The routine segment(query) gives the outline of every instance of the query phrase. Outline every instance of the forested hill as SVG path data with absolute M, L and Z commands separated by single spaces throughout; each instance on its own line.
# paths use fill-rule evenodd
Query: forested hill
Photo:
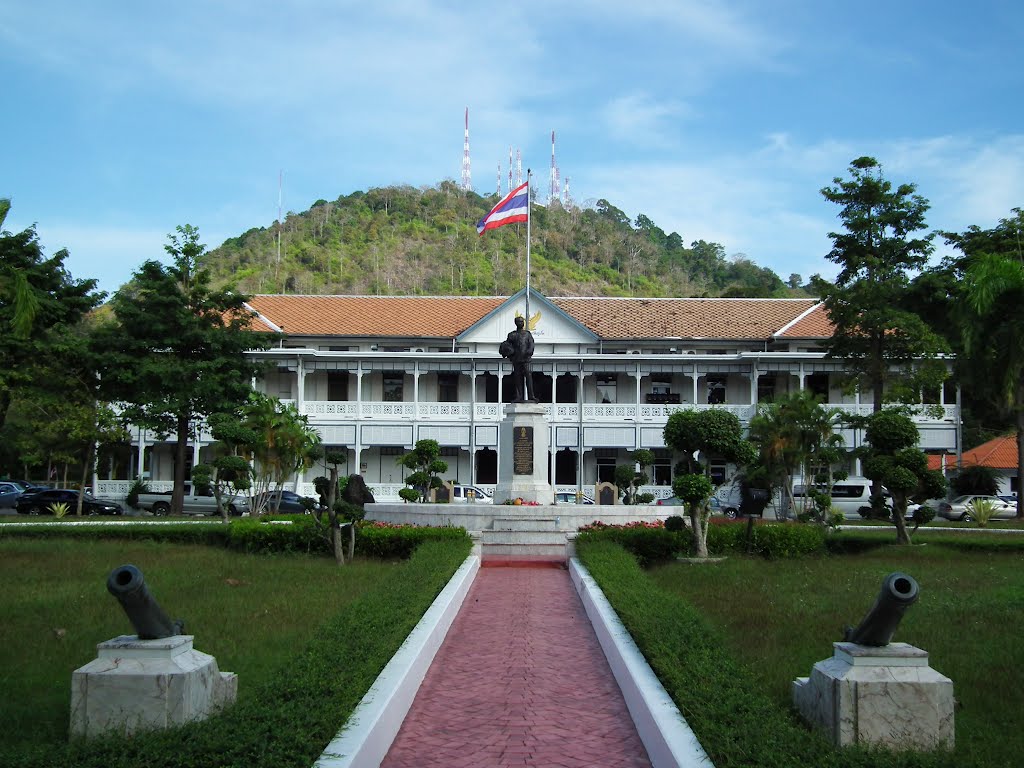
M 508 225 L 479 237 L 474 226 L 498 200 L 462 190 L 447 180 L 432 188 L 395 186 L 359 191 L 332 201 L 318 200 L 308 212 L 288 214 L 280 226 L 280 248 L 276 221 L 233 238 L 208 254 L 207 263 L 216 284 L 233 283 L 245 293 L 357 294 L 362 295 L 510 295 L 525 286 L 525 225 Z M 560 204 L 532 206 L 531 285 L 549 296 L 713 296 L 758 297 L 804 295 L 801 290 L 787 287 L 774 272 L 742 257 L 729 259 L 721 245 L 694 239 L 688 247 L 678 233 L 667 234 L 643 214 L 634 222 L 605 199 L 592 206 L 563 208 Z

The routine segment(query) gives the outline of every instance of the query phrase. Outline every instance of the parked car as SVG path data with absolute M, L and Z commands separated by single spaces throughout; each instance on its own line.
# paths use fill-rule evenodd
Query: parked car
M 871 517 L 871 489 L 872 481 L 865 477 L 851 476 L 844 480 L 834 482 L 831 491 L 831 504 L 832 508 L 842 513 L 844 518 L 851 519 Z M 794 501 L 804 497 L 806 493 L 804 484 L 798 480 L 793 487 Z M 883 488 L 883 494 L 886 506 L 891 510 L 891 495 Z M 809 498 L 806 505 L 810 507 Z
M 0 484 L 0 508 L 14 508 L 18 499 L 24 492 L 20 486 L 12 482 L 2 481 Z
M 710 515 L 723 515 L 730 519 L 736 519 L 739 514 L 739 508 L 731 504 L 723 503 L 718 497 L 712 497 L 709 499 Z M 672 496 L 663 499 L 659 499 L 655 504 L 657 506 L 684 506 L 683 501 L 677 496 Z
M 712 515 L 723 515 L 730 519 L 736 519 L 739 515 L 739 511 L 738 507 L 724 502 L 717 497 L 713 497 L 709 500 L 710 510 Z
M 938 509 L 941 504 L 945 503 L 946 499 L 929 499 L 919 503 L 909 503 L 906 510 L 905 519 L 909 521 L 913 520 L 916 510 L 923 506 L 929 507 L 938 514 Z
M 312 508 L 321 507 L 319 501 L 310 497 L 304 497 L 294 491 L 282 490 L 280 491 L 272 491 L 268 493 L 252 497 L 251 502 L 251 508 L 255 510 L 264 509 L 268 512 L 272 511 L 277 503 L 278 494 L 280 494 L 280 504 L 277 512 L 284 514 L 302 514 L 308 511 L 304 500 L 312 503 Z
M 578 499 L 576 492 L 556 492 L 554 498 L 555 503 L 579 504 L 590 505 L 594 504 L 593 499 L 582 494 Z
M 46 489 L 26 492 L 21 495 L 16 504 L 18 514 L 52 514 L 51 505 L 55 503 L 68 503 L 69 513 L 73 514 L 77 507 L 79 491 L 70 489 Z M 118 504 L 111 501 L 98 499 L 86 492 L 83 496 L 83 514 L 94 515 L 123 515 L 123 508 Z
M 183 498 L 183 514 L 213 516 L 218 514 L 216 497 L 211 493 L 199 495 L 186 494 Z M 163 516 L 169 514 L 171 509 L 172 491 L 160 493 L 140 493 L 136 504 L 139 509 L 149 511 L 156 516 Z M 231 516 L 236 516 L 250 513 L 249 498 L 240 494 L 221 498 Z
M 996 496 L 967 494 L 957 497 L 949 501 L 941 503 L 937 510 L 938 516 L 951 520 L 966 522 L 975 520 L 973 505 L 979 501 L 986 500 L 992 502 L 997 509 L 992 519 L 1005 519 L 1015 517 L 1016 513 L 1016 504 L 1011 504 Z
M 1018 502 L 1018 498 L 1016 494 L 1005 494 L 1007 495 L 1000 494 L 999 497 L 1002 500 L 1012 505 L 1016 505 Z

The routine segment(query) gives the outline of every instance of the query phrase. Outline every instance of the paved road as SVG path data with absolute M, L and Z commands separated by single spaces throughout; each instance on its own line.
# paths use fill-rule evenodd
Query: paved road
M 567 571 L 561 568 L 483 567 L 426 676 L 415 701 L 382 767 L 389 768 L 532 766 L 575 768 L 651 765 Z

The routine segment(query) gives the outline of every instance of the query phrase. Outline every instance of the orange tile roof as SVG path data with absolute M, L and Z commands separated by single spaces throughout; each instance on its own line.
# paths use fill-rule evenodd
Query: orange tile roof
M 658 338 L 767 340 L 814 308 L 815 299 L 703 299 L 681 298 L 627 299 L 601 297 L 573 298 L 558 297 L 548 300 L 602 339 Z M 343 336 L 453 338 L 507 301 L 508 297 L 400 297 L 257 295 L 248 304 L 263 317 L 265 322 L 255 324 L 266 329 L 283 328 L 286 334 L 304 336 Z M 805 318 L 793 326 L 817 328 L 816 322 Z M 788 337 L 805 335 L 791 329 L 784 334 Z
M 259 295 L 251 298 L 249 305 L 261 315 L 289 335 L 316 336 L 356 336 L 453 338 L 505 301 L 505 297 L 396 297 Z
M 829 338 L 833 335 L 834 327 L 830 320 L 823 304 L 818 303 L 810 309 L 807 313 L 785 329 L 780 335 L 785 338 Z
M 655 338 L 720 339 L 767 339 L 816 303 L 813 299 L 711 299 L 675 298 L 625 299 L 611 298 L 550 298 L 550 301 L 599 336 L 606 339 Z
M 1009 469 L 1016 470 L 1018 466 L 1018 451 L 1015 433 L 993 439 L 962 454 L 962 462 L 964 466 L 975 465 L 981 465 L 996 469 Z

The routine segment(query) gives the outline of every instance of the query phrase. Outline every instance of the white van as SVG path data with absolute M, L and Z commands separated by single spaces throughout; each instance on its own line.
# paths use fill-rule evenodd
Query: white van
M 870 509 L 871 486 L 872 481 L 865 477 L 851 476 L 844 480 L 835 482 L 831 489 L 832 507 L 842 513 L 844 517 L 856 519 L 867 516 L 866 511 Z M 793 491 L 794 499 L 799 504 L 799 500 L 805 496 L 805 485 L 799 480 L 794 482 Z M 887 500 L 887 505 L 891 507 L 891 501 L 888 493 L 883 487 L 883 493 Z
M 476 486 L 468 485 L 455 484 L 451 487 L 453 496 L 451 500 L 452 503 L 466 503 L 489 504 L 493 503 L 492 497 L 483 490 Z

